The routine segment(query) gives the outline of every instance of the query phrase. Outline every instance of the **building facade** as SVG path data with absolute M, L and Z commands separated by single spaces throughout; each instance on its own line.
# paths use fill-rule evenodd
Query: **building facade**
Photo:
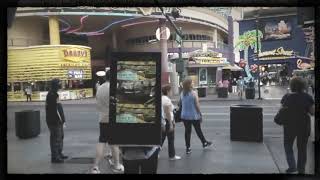
M 162 14 L 159 8 L 112 8 L 78 7 L 73 8 L 67 7 L 56 7 L 52 8 L 48 7 L 40 8 L 17 8 L 16 16 L 11 28 L 8 31 L 8 38 L 7 43 L 9 49 L 22 48 L 41 48 L 41 46 L 63 45 L 82 46 L 88 47 L 90 50 L 91 79 L 85 83 L 86 79 L 79 79 L 79 83 L 84 84 L 92 88 L 98 79 L 96 72 L 103 70 L 108 67 L 112 59 L 110 55 L 113 52 L 161 52 L 160 42 L 156 37 L 156 31 L 160 25 L 159 20 L 165 18 Z M 234 45 L 229 43 L 230 39 L 229 35 L 228 16 L 234 16 L 235 18 L 241 18 L 241 8 L 209 8 L 185 7 L 180 9 L 180 17 L 176 19 L 172 19 L 175 23 L 183 31 L 182 44 L 182 52 L 186 54 L 206 47 L 206 50 L 218 53 L 227 58 L 227 61 L 234 61 L 230 55 L 234 53 L 232 47 Z M 170 29 L 170 36 L 166 42 L 168 55 L 180 52 L 176 40 L 176 35 L 174 30 L 167 21 L 164 25 Z M 177 74 L 175 71 L 175 64 L 168 63 L 168 71 L 171 73 L 170 78 L 174 87 L 178 87 Z M 20 83 L 19 87 L 13 88 L 15 82 L 10 81 L 8 84 L 8 90 L 12 92 L 16 91 L 22 93 L 25 85 Z M 38 88 L 31 84 L 37 78 L 30 78 L 28 82 L 36 92 Z M 208 71 L 208 77 L 212 77 L 216 72 L 209 68 Z M 173 8 L 164 8 L 165 13 L 170 13 Z M 237 22 L 233 28 L 237 38 Z M 204 68 L 212 66 L 212 63 L 204 64 Z M 11 76 L 11 69 L 8 69 L 8 76 Z M 12 61 L 10 56 L 8 62 Z M 46 61 L 45 56 L 42 61 Z

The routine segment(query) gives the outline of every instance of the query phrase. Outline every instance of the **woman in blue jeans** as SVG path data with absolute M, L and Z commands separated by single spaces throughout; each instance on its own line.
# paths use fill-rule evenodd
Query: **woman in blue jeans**
M 193 84 L 191 79 L 186 79 L 183 83 L 183 90 L 180 96 L 180 101 L 182 109 L 181 114 L 181 118 L 184 124 L 185 128 L 185 134 L 186 152 L 187 154 L 191 153 L 190 141 L 191 137 L 192 126 L 195 128 L 196 132 L 202 143 L 204 149 L 212 145 L 212 142 L 207 141 L 204 136 L 201 129 L 201 125 L 202 119 L 200 109 L 199 99 L 197 94 L 193 89 Z
M 281 103 L 283 107 L 288 107 L 290 114 L 287 121 L 283 123 L 284 141 L 284 147 L 286 155 L 287 162 L 289 167 L 286 171 L 288 173 L 292 173 L 298 171 L 299 174 L 305 174 L 305 167 L 307 159 L 307 147 L 308 139 L 310 135 L 311 128 L 311 124 L 310 115 L 314 115 L 314 101 L 312 97 L 308 94 L 304 92 L 306 88 L 306 82 L 303 78 L 299 77 L 293 77 L 290 82 L 290 88 L 292 92 L 287 94 L 282 98 Z M 297 163 L 296 163 L 293 150 L 293 146 L 295 139 L 297 139 L 298 159 Z

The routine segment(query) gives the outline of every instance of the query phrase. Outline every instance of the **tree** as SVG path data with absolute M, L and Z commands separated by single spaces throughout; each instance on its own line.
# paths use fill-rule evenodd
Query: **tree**
M 253 78 L 250 72 L 248 61 L 248 52 L 250 46 L 252 50 L 253 48 L 254 50 L 254 52 L 257 53 L 257 42 L 258 44 L 259 42 L 259 52 L 261 52 L 261 38 L 263 38 L 263 35 L 261 31 L 259 29 L 258 32 L 258 43 L 257 41 L 256 32 L 256 30 L 250 30 L 252 31 L 247 31 L 240 35 L 236 44 L 235 47 L 237 49 L 240 51 L 244 51 L 244 59 L 247 63 L 246 62 L 245 70 L 247 74 L 248 77 L 247 77 L 246 81 L 248 81 Z

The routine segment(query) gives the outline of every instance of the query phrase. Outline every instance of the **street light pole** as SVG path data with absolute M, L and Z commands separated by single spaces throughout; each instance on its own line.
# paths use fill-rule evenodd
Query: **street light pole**
M 258 30 L 259 26 L 259 10 L 257 10 L 256 21 L 256 36 L 257 48 L 256 46 L 257 50 L 256 57 L 258 59 L 256 59 L 258 66 L 258 95 L 259 95 L 258 99 L 261 100 L 262 100 L 261 95 L 260 79 L 260 66 L 259 53 L 260 49 L 259 44 L 259 34 Z

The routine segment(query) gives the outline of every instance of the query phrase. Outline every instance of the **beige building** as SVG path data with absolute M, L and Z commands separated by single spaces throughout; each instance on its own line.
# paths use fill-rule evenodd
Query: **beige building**
M 161 52 L 160 42 L 156 37 L 156 30 L 160 25 L 158 20 L 164 18 L 159 8 L 106 8 L 84 7 L 58 7 L 52 8 L 48 7 L 38 8 L 18 8 L 15 19 L 10 29 L 8 29 L 8 38 L 7 40 L 8 48 L 19 48 L 57 44 L 66 45 L 79 45 L 90 47 L 92 78 L 90 83 L 86 83 L 85 88 L 94 88 L 94 85 L 97 80 L 96 72 L 102 70 L 109 66 L 111 60 L 109 56 L 111 52 L 119 51 L 128 52 Z M 242 8 L 219 8 L 185 7 L 180 9 L 180 17 L 176 19 L 172 19 L 177 26 L 181 28 L 184 35 L 183 39 L 182 50 L 185 54 L 201 49 L 205 46 L 208 50 L 220 53 L 226 57 L 229 52 L 228 39 L 228 25 L 227 16 L 229 15 L 236 19 L 242 19 Z M 170 29 L 171 36 L 167 41 L 167 53 L 178 53 L 178 45 L 175 40 L 176 35 L 174 30 L 167 21 L 165 25 Z M 169 62 L 168 69 L 171 74 L 171 83 L 177 87 L 178 83 L 174 65 Z M 18 89 L 13 87 L 15 82 L 8 82 L 8 91 L 21 91 L 25 88 L 20 84 Z M 233 30 L 234 32 L 234 38 L 237 38 L 239 30 L 236 22 L 234 22 Z M 163 8 L 167 13 L 171 12 L 172 8 Z M 38 89 L 33 86 L 34 90 L 45 91 L 45 89 Z M 42 61 L 46 61 L 44 56 Z M 80 83 L 83 80 L 78 79 Z

